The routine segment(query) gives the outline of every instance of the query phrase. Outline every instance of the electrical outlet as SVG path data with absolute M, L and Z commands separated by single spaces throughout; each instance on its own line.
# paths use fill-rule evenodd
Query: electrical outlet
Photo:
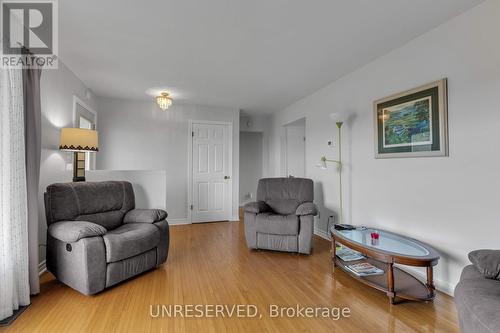
M 331 141 L 327 141 L 329 142 L 327 143 L 330 148 L 334 148 L 335 146 L 335 142 L 333 140 L 329 140 Z

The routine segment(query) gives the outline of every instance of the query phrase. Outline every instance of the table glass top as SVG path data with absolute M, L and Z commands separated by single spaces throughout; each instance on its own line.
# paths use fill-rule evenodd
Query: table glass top
M 369 228 L 363 230 L 359 229 L 351 230 L 335 230 L 336 233 L 339 234 L 345 238 L 360 244 L 366 247 L 404 255 L 409 256 L 425 256 L 429 255 L 429 251 L 419 244 L 410 239 L 390 233 Z M 371 233 L 375 232 L 379 234 L 379 240 L 372 240 Z

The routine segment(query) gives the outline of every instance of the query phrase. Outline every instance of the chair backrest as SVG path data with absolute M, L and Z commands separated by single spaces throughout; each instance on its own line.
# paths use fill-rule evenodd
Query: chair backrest
M 87 182 L 57 183 L 48 186 L 44 195 L 46 215 L 48 225 L 55 222 L 62 221 L 87 221 L 99 224 L 109 230 L 120 226 L 123 222 L 124 215 L 129 211 L 135 208 L 135 199 L 133 189 L 131 183 L 123 181 L 106 181 L 104 182 Z
M 314 198 L 314 185 L 312 179 L 298 178 L 293 178 L 265 178 L 259 180 L 257 192 L 257 200 L 266 202 L 276 213 L 285 215 L 294 214 L 299 205 L 305 202 L 313 202 Z

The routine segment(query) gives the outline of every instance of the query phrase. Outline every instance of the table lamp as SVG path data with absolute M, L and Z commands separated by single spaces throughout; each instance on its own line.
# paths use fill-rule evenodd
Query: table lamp
M 73 167 L 73 182 L 85 181 L 85 152 L 98 152 L 98 134 L 95 130 L 75 128 L 61 128 L 60 144 L 59 149 L 61 150 L 74 152 Z

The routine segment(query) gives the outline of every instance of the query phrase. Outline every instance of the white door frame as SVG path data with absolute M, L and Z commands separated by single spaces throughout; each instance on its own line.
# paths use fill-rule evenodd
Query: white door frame
M 98 129 L 97 124 L 98 126 L 98 115 L 96 111 L 91 107 L 74 94 L 73 96 L 73 119 L 74 127 L 77 127 L 79 121 L 78 117 L 79 115 L 77 111 L 77 105 L 81 106 L 94 115 L 95 124 L 96 130 Z
M 228 146 L 229 144 L 228 169 L 229 175 L 231 178 L 229 212 L 227 219 L 228 221 L 232 221 L 233 200 L 234 196 L 233 189 L 233 148 L 233 122 L 219 121 L 197 120 L 189 119 L 188 122 L 188 208 L 188 216 L 187 220 L 188 224 L 192 224 L 192 211 L 191 207 L 193 200 L 193 190 L 192 186 L 193 180 L 193 174 L 192 165 L 193 161 L 192 157 L 193 151 L 193 124 L 221 125 L 228 126 Z

